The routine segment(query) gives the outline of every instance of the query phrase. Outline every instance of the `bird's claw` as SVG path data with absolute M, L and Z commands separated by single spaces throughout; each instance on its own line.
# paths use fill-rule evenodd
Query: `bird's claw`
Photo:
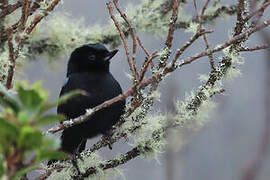
M 124 136 L 123 136 L 126 142 L 130 141 L 129 140 L 128 136 L 126 135 L 128 134 L 124 134 Z
M 83 158 L 80 152 L 78 151 L 77 150 L 74 154 L 74 156 L 81 160 L 82 162 L 83 160 Z
M 73 154 L 68 155 L 69 159 L 70 159 L 72 164 L 76 170 L 79 176 L 81 173 L 81 172 L 78 165 L 78 159 L 82 160 L 83 162 L 83 159 L 81 155 L 79 154 L 81 153 L 76 152 Z
M 110 150 L 112 150 L 112 145 L 111 136 L 109 135 L 104 135 L 103 138 L 103 140 Z

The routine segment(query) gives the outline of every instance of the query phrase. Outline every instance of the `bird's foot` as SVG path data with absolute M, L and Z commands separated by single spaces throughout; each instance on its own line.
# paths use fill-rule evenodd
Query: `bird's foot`
M 128 136 L 126 135 L 128 134 L 124 134 L 123 136 L 125 140 L 125 142 L 128 142 L 129 140 Z
M 78 165 L 78 159 L 83 160 L 81 155 L 79 155 L 81 154 L 76 152 L 73 154 L 71 154 L 68 156 L 71 161 L 72 164 L 76 170 L 79 177 L 81 174 L 81 172 Z
M 80 152 L 78 151 L 77 150 L 74 154 L 74 155 L 76 158 L 81 160 L 82 162 L 83 160 L 83 158 Z
M 108 133 L 107 135 L 107 133 L 103 136 L 102 140 L 103 140 L 105 144 L 107 144 L 108 147 L 111 151 L 112 149 L 112 141 L 111 136 L 112 138 L 112 133 Z

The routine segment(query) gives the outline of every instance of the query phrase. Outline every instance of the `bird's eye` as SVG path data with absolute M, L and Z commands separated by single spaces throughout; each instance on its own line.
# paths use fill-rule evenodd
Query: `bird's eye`
M 94 61 L 96 57 L 96 56 L 92 54 L 88 56 L 88 58 L 90 61 Z

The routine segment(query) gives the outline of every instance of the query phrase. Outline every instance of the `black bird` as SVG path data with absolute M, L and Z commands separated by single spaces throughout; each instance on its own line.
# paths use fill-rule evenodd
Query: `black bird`
M 92 108 L 104 102 L 117 96 L 122 93 L 121 87 L 109 71 L 110 61 L 114 55 L 118 52 L 118 50 L 108 51 L 102 44 L 96 43 L 98 44 L 92 44 L 84 45 L 74 50 L 71 55 L 68 63 L 67 72 L 67 77 L 66 82 L 62 88 L 60 96 L 77 89 L 83 90 L 87 92 L 87 96 L 81 95 L 72 98 L 65 103 L 58 106 L 57 111 L 58 114 L 63 114 L 68 119 L 75 118 L 86 113 L 86 109 Z M 120 116 L 123 114 L 125 106 L 125 100 L 116 102 L 112 105 L 97 112 L 86 121 L 82 123 L 64 130 L 61 136 L 61 150 L 70 154 L 75 154 L 84 151 L 87 139 L 102 134 L 106 135 L 114 124 L 119 121 Z

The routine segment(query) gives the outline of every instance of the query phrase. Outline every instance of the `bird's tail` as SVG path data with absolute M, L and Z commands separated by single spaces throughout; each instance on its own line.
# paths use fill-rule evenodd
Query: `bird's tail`
M 61 136 L 61 145 L 60 150 L 69 154 L 73 156 L 75 156 L 82 152 L 85 149 L 86 145 L 87 139 L 83 139 L 80 135 L 79 137 L 79 133 L 72 132 L 70 129 L 65 129 L 67 130 L 64 130 Z M 58 160 L 54 159 L 53 159 L 48 161 L 47 165 L 51 165 L 51 164 L 56 162 Z

